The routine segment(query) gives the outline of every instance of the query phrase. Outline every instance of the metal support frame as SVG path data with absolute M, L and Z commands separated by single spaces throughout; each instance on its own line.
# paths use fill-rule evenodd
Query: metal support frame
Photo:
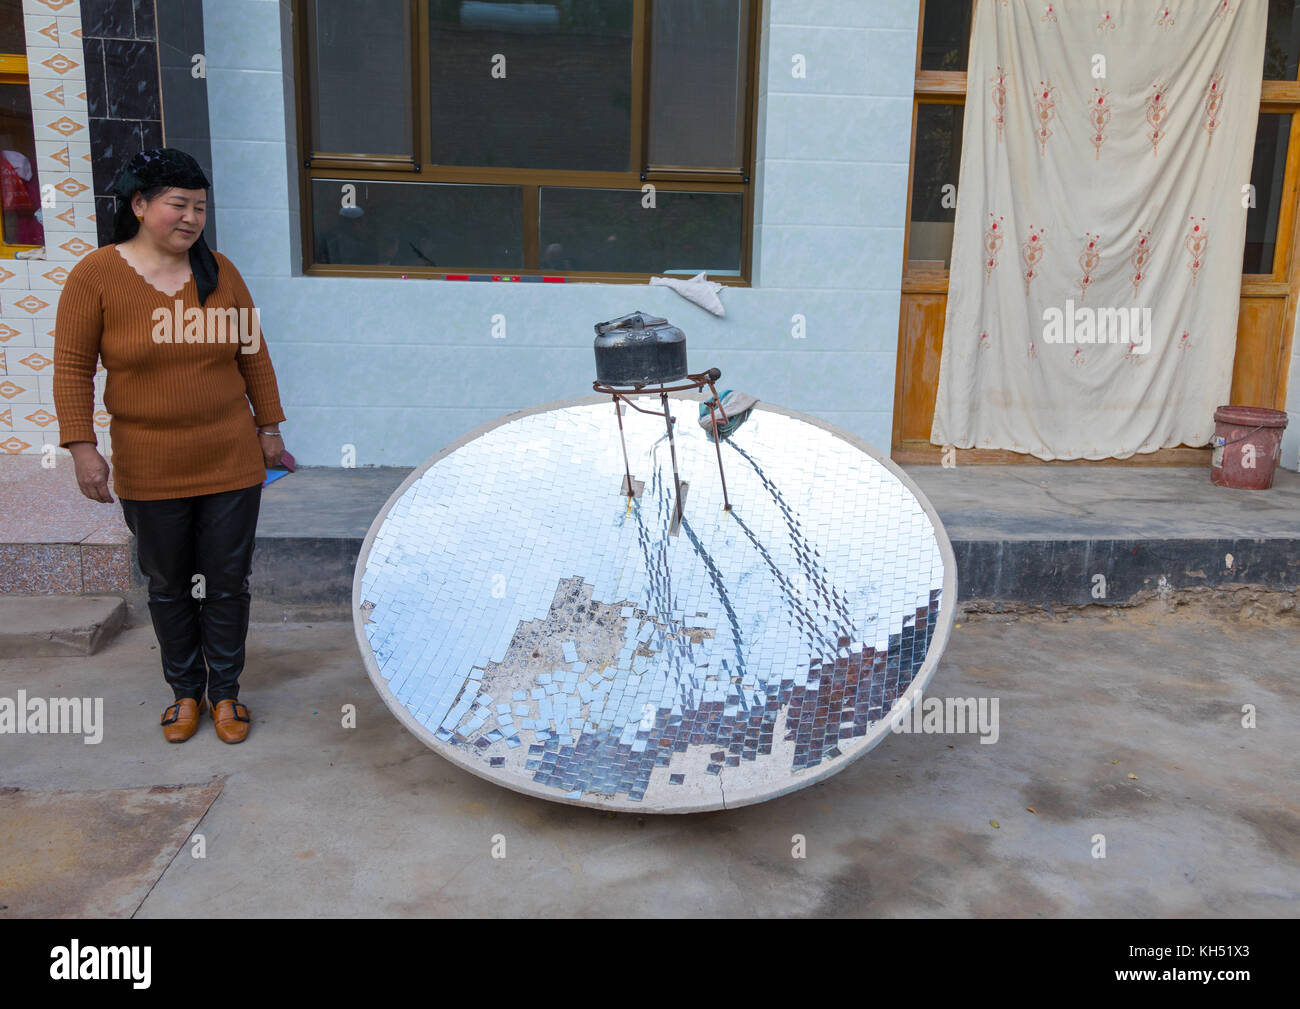
M 674 419 L 669 410 L 668 393 L 688 390 L 701 391 L 707 386 L 713 397 L 708 402 L 724 500 L 724 511 L 731 511 L 721 456 L 718 415 L 721 414 L 723 425 L 729 421 L 714 383 L 721 378 L 720 369 L 713 368 L 704 373 L 687 375 L 687 383 L 669 386 L 662 384 L 656 386 L 617 387 L 596 381 L 592 384 L 595 392 L 611 395 L 615 406 L 625 464 L 626 492 L 629 499 L 635 496 L 623 426 L 621 403 L 626 402 L 629 407 L 645 414 L 663 416 L 666 423 L 673 468 L 675 495 L 675 525 L 681 522 L 683 515 L 681 485 L 675 448 Z M 663 412 L 644 409 L 633 403 L 632 396 L 659 395 Z

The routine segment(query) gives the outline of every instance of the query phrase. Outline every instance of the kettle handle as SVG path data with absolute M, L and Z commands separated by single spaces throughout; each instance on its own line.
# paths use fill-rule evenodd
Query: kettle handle
M 611 330 L 622 329 L 628 329 L 643 330 L 647 324 L 656 325 L 667 323 L 663 318 L 647 316 L 643 311 L 639 310 L 616 319 L 597 324 L 594 328 L 597 335 L 603 335 Z

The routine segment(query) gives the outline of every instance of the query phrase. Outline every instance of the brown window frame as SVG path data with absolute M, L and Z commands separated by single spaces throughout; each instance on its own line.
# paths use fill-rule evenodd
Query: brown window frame
M 429 0 L 407 0 L 411 23 L 413 157 L 397 157 L 355 152 L 314 152 L 311 137 L 313 91 L 307 0 L 293 0 L 297 139 L 303 162 L 299 172 L 303 274 L 314 276 L 385 277 L 399 276 L 441 278 L 448 274 L 493 274 L 562 277 L 571 282 L 644 283 L 655 274 L 543 269 L 539 267 L 540 188 L 548 187 L 637 190 L 649 182 L 662 192 L 708 192 L 740 194 L 742 201 L 742 250 L 739 276 L 710 277 L 727 286 L 748 287 L 752 282 L 755 140 L 757 131 L 758 41 L 761 37 L 762 0 L 750 0 L 745 61 L 748 76 L 745 101 L 739 112 L 745 126 L 742 169 L 698 168 L 650 165 L 647 158 L 649 124 L 650 40 L 654 0 L 633 0 L 631 146 L 628 172 L 549 170 L 436 165 L 432 161 L 432 142 L 428 119 L 429 91 Z M 524 268 L 500 270 L 314 263 L 311 192 L 313 179 L 338 180 L 341 171 L 347 172 L 347 181 L 447 183 L 512 185 L 522 188 Z
M 0 53 L 0 84 L 11 84 L 30 87 L 28 64 L 26 53 Z M 45 245 L 34 245 L 9 242 L 0 228 L 0 259 L 17 259 L 19 253 L 45 249 Z M 32 130 L 35 138 L 34 110 L 33 109 Z M 33 158 L 33 172 L 40 178 Z

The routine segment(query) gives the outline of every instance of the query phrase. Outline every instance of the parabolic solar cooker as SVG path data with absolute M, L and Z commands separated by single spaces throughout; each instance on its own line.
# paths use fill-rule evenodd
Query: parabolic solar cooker
M 416 469 L 389 499 L 366 535 L 354 578 L 353 611 L 359 647 L 370 677 L 398 721 L 437 752 L 469 771 L 509 788 L 556 801 L 606 808 L 667 813 L 729 808 L 772 798 L 832 775 L 879 743 L 932 677 L 953 623 L 957 573 L 950 544 L 934 510 L 903 471 L 863 441 L 820 421 L 718 388 L 720 371 L 689 372 L 684 334 L 665 320 L 638 312 L 597 325 L 595 395 L 515 412 L 470 432 Z

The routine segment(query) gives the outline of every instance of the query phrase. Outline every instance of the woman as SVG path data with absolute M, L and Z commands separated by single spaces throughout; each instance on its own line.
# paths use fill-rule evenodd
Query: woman
M 265 467 L 278 465 L 283 449 L 278 423 L 284 419 L 271 360 L 256 325 L 256 308 L 239 273 L 227 258 L 210 250 L 203 239 L 208 179 L 190 155 L 168 147 L 137 153 L 118 178 L 114 243 L 86 255 L 67 276 L 56 318 L 54 394 L 62 445 L 72 453 L 80 490 L 93 500 L 109 503 L 108 464 L 97 450 L 93 421 L 93 381 L 98 357 L 107 371 L 103 403 L 110 414 L 114 485 L 128 526 L 135 535 L 140 569 L 148 578 L 150 612 L 159 645 L 164 676 L 175 698 L 161 716 L 164 738 L 178 743 L 194 735 L 207 700 L 218 736 L 226 743 L 240 743 L 250 731 L 249 710 L 237 700 L 249 615 L 249 577 Z

